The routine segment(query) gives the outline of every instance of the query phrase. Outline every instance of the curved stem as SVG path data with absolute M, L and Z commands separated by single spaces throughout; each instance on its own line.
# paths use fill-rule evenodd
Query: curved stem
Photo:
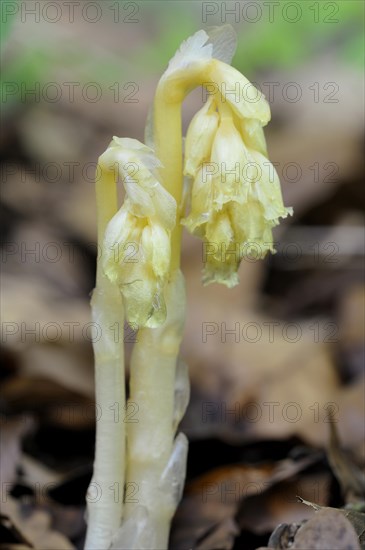
M 155 153 L 163 165 L 160 171 L 161 182 L 170 194 L 175 198 L 177 205 L 177 215 L 176 224 L 171 236 L 171 273 L 180 268 L 180 261 L 182 227 L 180 223 L 182 205 L 181 203 L 183 187 L 182 142 L 182 132 L 181 111 L 182 104 L 188 93 L 198 86 L 211 83 L 211 72 L 214 67 L 214 60 L 209 60 L 197 68 L 182 70 L 179 77 L 162 77 L 157 88 L 154 101 L 154 121 L 153 136 Z
M 175 433 L 174 422 L 174 398 L 176 366 L 180 344 L 182 339 L 185 316 L 185 294 L 182 274 L 179 269 L 180 263 L 181 235 L 182 227 L 180 223 L 183 182 L 181 105 L 186 95 L 197 86 L 211 81 L 210 72 L 212 65 L 209 60 L 197 69 L 182 70 L 178 78 L 163 77 L 158 84 L 154 102 L 154 145 L 155 153 L 162 165 L 159 175 L 161 182 L 169 193 L 175 198 L 177 205 L 177 216 L 176 225 L 171 236 L 171 255 L 170 280 L 165 291 L 167 318 L 162 326 L 154 329 L 144 328 L 138 332 L 138 341 L 134 347 L 131 362 L 130 397 L 129 403 L 138 411 L 138 422 L 128 424 L 128 450 L 125 519 L 136 517 L 136 508 L 140 505 L 147 511 L 152 530 L 146 548 L 161 550 L 167 548 L 170 523 L 177 505 L 176 489 L 172 485 L 168 487 L 162 482 L 172 451 Z M 179 474 L 179 483 L 182 484 L 185 476 L 184 464 Z M 133 501 L 128 502 L 129 487 L 133 492 Z

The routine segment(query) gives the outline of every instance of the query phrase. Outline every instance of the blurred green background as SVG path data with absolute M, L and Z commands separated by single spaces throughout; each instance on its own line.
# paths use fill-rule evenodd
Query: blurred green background
M 57 74 L 57 66 L 72 67 L 80 82 L 93 80 L 105 84 L 115 81 L 115 76 L 128 69 L 129 75 L 139 79 L 143 75 L 150 75 L 163 69 L 177 45 L 199 28 L 227 22 L 235 26 L 239 35 L 238 49 L 234 61 L 238 69 L 251 76 L 261 68 L 289 68 L 304 62 L 330 49 L 334 51 L 339 61 L 363 68 L 363 29 L 364 7 L 362 2 L 357 0 L 344 0 L 336 2 L 291 2 L 287 1 L 255 2 L 226 2 L 222 5 L 218 2 L 180 1 L 152 1 L 126 2 L 122 0 L 98 2 L 99 10 L 88 2 L 75 2 L 75 7 L 59 2 L 58 10 L 48 2 L 42 2 L 35 8 L 30 1 L 3 1 L 1 25 L 1 46 L 6 49 L 6 42 L 15 37 L 21 23 L 23 40 L 18 37 L 18 46 L 3 59 L 3 82 L 25 83 L 30 88 L 33 83 L 40 81 L 46 82 L 50 74 Z M 123 46 L 123 34 L 127 25 L 138 29 L 126 56 Z M 98 48 L 103 48 L 105 56 L 102 63 L 92 63 L 90 58 Z M 82 40 L 83 27 L 91 28 L 94 32 L 91 40 Z M 39 29 L 42 25 L 55 34 L 43 36 Z M 117 58 L 108 59 L 108 48 Z M 117 35 L 120 39 L 119 44 L 114 42 Z M 112 36 L 114 44 L 110 44 Z

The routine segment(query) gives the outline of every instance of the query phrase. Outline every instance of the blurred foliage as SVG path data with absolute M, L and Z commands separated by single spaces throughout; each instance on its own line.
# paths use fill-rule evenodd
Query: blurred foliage
M 274 23 L 270 22 L 268 17 L 261 19 L 259 23 L 247 24 L 241 34 L 235 59 L 237 68 L 249 73 L 260 67 L 281 68 L 288 68 L 304 62 L 323 51 L 332 49 L 347 62 L 363 67 L 363 37 L 364 7 L 363 3 L 356 0 L 346 0 L 339 2 L 308 2 L 307 9 L 302 9 L 300 20 L 296 23 L 287 21 L 282 17 L 274 17 Z M 280 14 L 280 6 L 275 13 Z M 290 14 L 293 19 L 295 14 Z
M 200 27 L 219 22 L 213 19 L 202 25 L 202 2 L 160 1 L 140 2 L 140 25 L 146 26 L 141 44 L 128 59 L 110 52 L 104 52 L 105 58 L 95 60 L 92 48 L 81 45 L 76 31 L 73 40 L 64 42 L 56 33 L 53 41 L 47 43 L 47 47 L 39 43 L 36 37 L 8 55 L 7 49 L 2 61 L 3 74 L 1 92 L 8 105 L 20 100 L 21 88 L 32 89 L 36 83 L 46 83 L 59 66 L 66 69 L 81 83 L 96 80 L 107 86 L 116 81 L 122 73 L 128 74 L 129 79 L 162 72 L 179 44 Z M 327 51 L 333 51 L 342 61 L 360 69 L 364 61 L 364 40 L 363 36 L 364 4 L 357 0 L 345 0 L 334 2 L 313 2 L 297 3 L 301 10 L 298 22 L 291 22 L 285 19 L 294 19 L 296 13 L 283 12 L 284 3 L 276 6 L 273 18 L 269 17 L 269 10 L 266 3 L 262 7 L 261 15 L 255 23 L 254 13 L 247 14 L 247 20 L 235 28 L 239 34 L 238 47 L 233 63 L 237 68 L 249 77 L 253 77 L 257 70 L 264 69 L 290 68 Z M 1 20 L 2 46 L 6 46 L 7 38 L 11 38 L 11 28 L 19 13 Z M 227 22 L 235 18 L 227 16 Z
M 155 8 L 151 5 L 156 3 L 152 1 L 149 7 L 146 1 L 147 7 L 147 12 L 146 19 L 155 20 L 157 27 L 154 34 L 153 47 L 144 47 L 138 52 L 136 62 L 142 67 L 143 71 L 153 72 L 163 70 L 166 66 L 179 45 L 188 37 L 198 30 L 196 22 L 196 18 L 193 10 L 188 10 L 181 5 L 171 2 L 161 6 L 160 15 L 158 19 L 154 16 Z
M 254 13 L 247 12 L 247 20 L 240 26 L 236 28 L 239 38 L 234 63 L 238 69 L 251 74 L 259 68 L 287 68 L 306 61 L 326 49 L 334 49 L 342 59 L 359 67 L 363 67 L 363 43 L 364 3 L 358 0 L 344 0 L 337 2 L 312 2 L 306 0 L 306 9 L 301 8 L 299 21 L 295 23 L 284 19 L 294 18 L 295 13 L 283 12 L 282 6 L 277 6 L 273 13 L 273 22 L 270 22 L 269 9 L 263 7 L 258 21 L 250 23 L 249 18 L 254 21 Z M 144 49 L 138 53 L 135 61 L 148 71 L 160 70 L 167 64 L 178 44 L 197 30 L 196 22 L 202 14 L 202 2 L 194 2 L 194 9 L 186 10 L 186 2 L 161 2 L 146 2 L 148 15 L 148 19 L 153 20 L 156 9 L 156 4 L 160 4 L 159 30 L 156 34 L 153 48 Z M 233 22 L 234 16 L 227 15 L 227 22 Z M 210 26 L 208 24 L 199 25 L 205 28 Z M 298 3 L 299 7 L 304 4 Z

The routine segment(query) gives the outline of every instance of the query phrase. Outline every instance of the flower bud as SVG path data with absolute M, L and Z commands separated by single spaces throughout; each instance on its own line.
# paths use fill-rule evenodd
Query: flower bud
M 212 209 L 212 195 L 213 191 L 212 176 L 207 172 L 205 164 L 199 168 L 199 169 L 193 183 L 191 193 L 191 207 L 189 215 L 185 218 L 181 220 L 181 223 L 186 226 L 191 233 L 201 237 L 201 226 L 207 223 L 210 217 Z
M 170 245 L 170 233 L 160 225 L 129 213 L 129 205 L 127 201 L 108 224 L 105 234 L 103 250 L 103 264 L 104 272 L 109 279 L 118 285 L 124 298 L 127 319 L 131 323 L 140 327 L 146 326 L 151 327 L 159 326 L 165 319 L 166 311 L 163 294 L 164 285 L 167 279 L 169 271 L 171 250 Z
M 171 252 L 170 236 L 176 220 L 176 201 L 158 181 L 155 171 L 159 164 L 152 150 L 136 140 L 114 138 L 112 144 L 100 159 L 102 167 L 109 169 L 115 164 L 123 180 L 126 197 L 123 205 L 110 221 L 105 231 L 103 250 L 103 264 L 104 272 L 109 279 L 118 285 L 123 296 L 128 321 L 139 327 L 155 327 L 164 322 L 166 315 L 166 308 L 163 295 L 164 287 L 169 275 Z
M 218 114 L 215 110 L 215 104 L 211 95 L 205 104 L 196 114 L 191 121 L 188 129 L 185 141 L 185 158 L 184 175 L 195 177 L 196 173 L 203 162 L 209 159 L 213 141 L 218 125 Z
M 211 161 L 216 169 L 213 176 L 213 198 L 215 207 L 218 211 L 226 202 L 235 201 L 243 203 L 247 195 L 247 183 L 242 176 L 244 173 L 244 168 L 249 161 L 249 157 L 241 136 L 235 126 L 232 118 L 223 118 L 220 123 L 213 144 L 211 157 Z
M 226 205 L 220 212 L 215 212 L 206 227 L 205 241 L 206 245 L 206 261 L 203 273 L 203 284 L 205 285 L 214 282 L 219 282 L 224 284 L 229 287 L 235 286 L 238 282 L 237 270 L 240 259 L 238 255 L 234 232 L 227 207 Z

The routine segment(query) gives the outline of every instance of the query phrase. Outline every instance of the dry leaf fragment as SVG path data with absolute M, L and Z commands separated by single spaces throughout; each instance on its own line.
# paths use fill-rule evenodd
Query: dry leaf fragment
M 365 512 L 359 511 L 355 508 L 343 508 L 339 509 L 328 507 L 323 507 L 299 497 L 297 497 L 299 501 L 306 505 L 315 509 L 317 513 L 321 512 L 324 510 L 334 511 L 338 512 L 344 516 L 350 523 L 355 531 L 360 542 L 361 546 L 363 546 L 365 542 Z
M 273 463 L 255 465 L 239 464 L 222 466 L 204 474 L 193 480 L 187 485 L 185 495 L 176 515 L 170 541 L 171 547 L 175 550 L 185 550 L 191 547 L 201 550 L 211 548 L 229 548 L 233 540 L 236 523 L 240 525 L 239 509 L 247 499 L 255 495 L 266 494 L 269 488 L 286 480 L 294 478 L 297 474 L 316 462 L 319 456 L 315 454 L 296 461 L 288 459 Z
M 232 518 L 227 518 L 222 522 L 208 529 L 209 530 L 197 539 L 196 543 L 195 550 L 211 550 L 212 548 L 222 550 L 231 550 L 234 544 L 234 539 L 239 533 L 238 526 Z
M 270 537 L 268 544 L 269 548 L 273 548 L 279 550 L 285 549 L 291 546 L 294 540 L 296 533 L 302 524 L 293 523 L 291 524 L 281 523 L 283 524 L 279 524 Z
M 360 550 L 360 546 L 357 535 L 354 528 L 350 522 L 340 510 L 328 508 L 324 508 L 320 510 L 310 519 L 301 526 L 296 533 L 294 540 L 294 544 L 291 546 L 292 550 L 326 550 L 330 549 L 335 550 Z

